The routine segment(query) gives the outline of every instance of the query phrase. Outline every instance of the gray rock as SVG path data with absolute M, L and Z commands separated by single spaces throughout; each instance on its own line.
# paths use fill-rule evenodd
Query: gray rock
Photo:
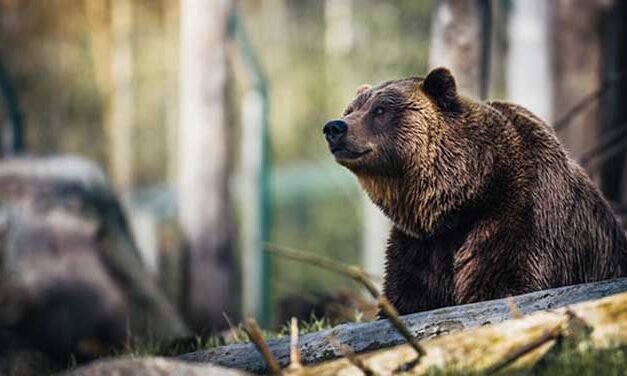
M 102 375 L 133 376 L 167 376 L 171 375 L 184 376 L 243 376 L 248 374 L 241 371 L 210 365 L 201 365 L 189 363 L 183 361 L 156 357 L 157 358 L 117 359 L 101 360 L 68 372 L 66 375 L 81 376 L 98 376 Z
M 0 349 L 36 348 L 53 357 L 63 358 L 71 353 L 80 358 L 89 358 L 105 353 L 113 346 L 122 343 L 129 333 L 133 335 L 150 334 L 159 338 L 171 338 L 189 335 L 179 316 L 163 296 L 150 276 L 144 269 L 120 204 L 109 186 L 103 173 L 91 162 L 75 157 L 58 157 L 54 158 L 22 158 L 0 162 Z

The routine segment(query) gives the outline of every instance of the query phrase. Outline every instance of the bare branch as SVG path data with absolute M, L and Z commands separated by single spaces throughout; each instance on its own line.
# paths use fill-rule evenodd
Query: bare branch
M 513 297 L 509 296 L 506 301 L 512 317 L 513 319 L 517 319 L 522 317 L 523 316 L 521 312 L 515 302 Z
M 236 342 L 241 342 L 241 340 L 238 329 L 233 323 L 227 313 L 223 311 L 222 314 L 228 326 L 231 333 L 231 335 Z
M 276 375 L 282 375 L 282 371 L 276 359 L 269 349 L 268 345 L 264 339 L 264 336 L 256 321 L 251 318 L 247 320 L 247 324 L 245 329 L 251 341 L 253 342 L 265 361 L 271 374 Z
M 322 256 L 309 252 L 302 251 L 272 244 L 266 243 L 265 248 L 266 251 L 282 257 L 290 259 L 329 270 L 348 277 L 363 285 L 376 300 L 380 294 L 370 276 L 357 266 L 349 266 Z
M 608 92 L 610 88 L 623 81 L 627 76 L 626 72 L 622 72 L 616 76 L 605 81 L 602 84 L 597 90 L 585 96 L 579 101 L 568 111 L 557 120 L 554 124 L 554 130 L 557 131 L 561 130 L 566 127 L 571 123 L 572 119 L 585 110 L 590 105 L 604 96 Z
M 397 311 L 385 296 L 382 295 L 378 297 L 378 305 L 385 317 L 389 319 L 396 329 L 412 347 L 416 351 L 418 355 L 418 359 L 426 354 L 426 352 L 419 343 L 419 342 L 411 333 L 407 327 L 400 318 L 400 317 Z
M 300 349 L 299 348 L 299 334 L 298 321 L 296 317 L 291 317 L 290 328 L 290 368 L 302 368 Z
M 298 261 L 330 270 L 346 276 L 362 284 L 376 300 L 381 312 L 392 324 L 395 328 L 416 351 L 418 355 L 416 362 L 426 353 L 419 343 L 401 319 L 397 311 L 389 301 L 381 294 L 367 274 L 361 268 L 354 266 L 348 266 L 313 253 L 305 252 L 274 245 L 266 244 L 266 250 L 275 254 Z

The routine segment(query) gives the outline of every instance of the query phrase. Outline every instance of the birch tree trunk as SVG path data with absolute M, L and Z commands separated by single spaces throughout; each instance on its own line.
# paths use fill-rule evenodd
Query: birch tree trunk
M 180 94 L 179 177 L 179 219 L 186 244 L 185 305 L 188 319 L 197 330 L 212 330 L 224 326 L 222 312 L 228 311 L 234 298 L 232 275 L 233 268 L 231 236 L 231 205 L 227 187 L 230 164 L 226 93 L 227 85 L 226 45 L 227 41 L 227 20 L 230 9 L 230 1 L 192 0 L 181 0 Z
M 461 93 L 475 98 L 484 98 L 487 90 L 487 65 L 489 61 L 489 31 L 489 21 L 482 7 L 490 4 L 480 1 L 452 0 L 441 0 L 436 3 L 433 19 L 431 33 L 429 64 L 431 68 L 442 66 L 449 68 L 455 77 Z
M 514 0 L 508 25 L 508 50 L 506 74 L 507 97 L 509 101 L 522 105 L 537 115 L 548 123 L 552 121 L 552 84 L 550 36 L 550 4 L 543 0 Z

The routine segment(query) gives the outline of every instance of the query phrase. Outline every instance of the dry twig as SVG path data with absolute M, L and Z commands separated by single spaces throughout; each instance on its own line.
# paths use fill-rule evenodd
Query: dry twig
M 565 318 L 552 328 L 544 332 L 541 336 L 534 340 L 507 354 L 498 362 L 487 370 L 485 374 L 493 374 L 501 370 L 510 365 L 518 359 L 550 341 L 559 339 L 563 336 L 565 331 L 568 331 L 571 325 L 575 326 L 577 330 L 583 330 L 580 328 L 586 328 L 587 324 L 573 312 L 570 310 L 565 311 Z
M 241 340 L 238 329 L 239 328 L 235 327 L 232 321 L 226 312 L 223 311 L 222 314 L 228 326 L 231 333 L 231 335 L 236 342 L 241 342 Z
M 300 351 L 298 341 L 299 343 L 299 334 L 298 321 L 296 317 L 292 317 L 290 324 L 290 363 L 289 367 L 293 369 L 302 367 Z
M 270 244 L 267 244 L 265 249 L 269 252 L 297 261 L 320 267 L 346 276 L 354 280 L 363 285 L 377 302 L 382 314 L 392 323 L 395 328 L 414 349 L 418 355 L 416 362 L 427 353 L 425 351 L 400 318 L 398 312 L 388 300 L 381 294 L 367 274 L 361 268 L 354 266 L 348 266 L 321 256 L 312 253 L 295 250 Z
M 266 244 L 265 249 L 266 251 L 285 258 L 315 266 L 341 274 L 350 278 L 363 285 L 375 299 L 380 295 L 380 294 L 368 274 L 358 267 L 354 266 L 348 266 L 339 262 L 310 252 L 306 252 L 272 244 Z
M 381 295 L 377 298 L 378 305 L 385 317 L 389 319 L 396 329 L 404 338 L 418 354 L 418 359 L 426 354 L 425 350 L 423 348 L 419 343 L 419 342 L 411 333 L 407 327 L 402 321 L 397 311 L 385 296 Z
M 591 104 L 600 99 L 608 92 L 610 88 L 624 80 L 627 76 L 626 72 L 622 72 L 616 76 L 605 81 L 598 89 L 582 98 L 568 111 L 557 120 L 554 124 L 554 130 L 558 131 L 568 126 L 574 117 L 575 117 L 584 110 Z
M 256 321 L 251 318 L 247 320 L 247 324 L 245 330 L 249 338 L 253 342 L 265 361 L 272 375 L 282 375 L 282 371 L 277 360 L 271 352 L 265 340 L 264 341 L 264 336 Z
M 333 347 L 344 357 L 352 364 L 363 372 L 365 376 L 375 376 L 374 372 L 359 358 L 349 346 L 340 343 L 336 338 L 332 336 L 325 337 L 332 347 Z
M 522 317 L 523 317 L 523 315 L 516 304 L 513 297 L 509 296 L 507 299 L 507 304 L 510 311 L 511 317 L 514 319 L 518 319 Z
M 542 335 L 535 340 L 524 345 L 505 355 L 506 356 L 494 365 L 484 372 L 487 374 L 493 374 L 507 367 L 518 359 L 536 349 L 549 341 L 557 339 L 561 334 L 561 323 L 553 328 L 544 332 Z

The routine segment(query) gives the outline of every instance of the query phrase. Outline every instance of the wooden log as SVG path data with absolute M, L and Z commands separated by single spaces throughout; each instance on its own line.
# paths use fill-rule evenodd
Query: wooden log
M 554 347 L 558 338 L 567 338 L 573 345 L 581 343 L 585 346 L 563 346 L 555 350 L 586 351 L 593 349 L 614 349 L 627 345 L 627 292 L 616 295 L 583 303 L 553 311 L 540 312 L 518 319 L 437 338 L 420 343 L 426 350 L 426 355 L 422 356 L 419 362 L 415 362 L 417 354 L 408 344 L 359 356 L 360 363 L 375 375 L 386 375 L 397 374 L 399 369 L 405 375 L 424 375 L 438 369 L 467 374 L 483 373 L 492 374 L 501 370 L 509 371 L 527 369 L 531 367 Z M 327 375 L 361 376 L 364 372 L 346 359 L 340 359 L 288 373 L 290 376 Z
M 328 342 L 327 337 L 334 337 L 338 342 L 347 346 L 357 353 L 376 350 L 405 343 L 401 336 L 386 319 L 373 322 L 354 324 L 342 324 L 332 329 L 304 335 L 300 339 L 301 359 L 304 364 L 311 364 L 340 357 L 340 353 Z M 512 318 L 507 298 L 490 301 L 450 307 L 408 315 L 403 318 L 410 331 L 421 340 L 432 338 L 442 334 L 479 327 L 486 324 L 501 322 Z M 627 278 L 551 289 L 513 297 L 514 303 L 523 314 L 570 305 L 627 291 Z M 231 367 L 258 373 L 267 372 L 266 365 L 252 343 L 230 345 L 183 355 L 181 359 L 197 362 L 208 362 L 226 367 Z M 268 346 L 283 368 L 289 364 L 289 337 L 268 341 Z

